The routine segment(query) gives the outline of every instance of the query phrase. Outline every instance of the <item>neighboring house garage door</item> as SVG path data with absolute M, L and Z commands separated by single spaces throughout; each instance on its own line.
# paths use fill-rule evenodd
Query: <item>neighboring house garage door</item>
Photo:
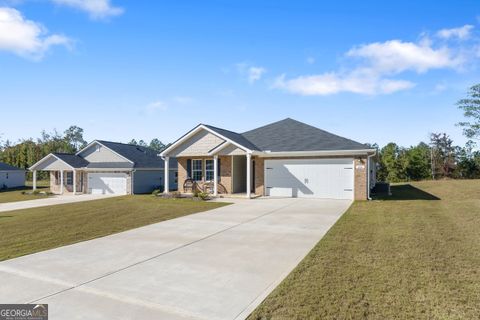
M 307 197 L 337 199 L 353 199 L 354 173 L 353 159 L 314 159 L 282 160 L 265 160 L 265 177 L 266 195 L 272 196 L 289 197 Z
M 127 194 L 127 175 L 123 173 L 88 173 L 88 187 L 89 193 L 94 194 Z

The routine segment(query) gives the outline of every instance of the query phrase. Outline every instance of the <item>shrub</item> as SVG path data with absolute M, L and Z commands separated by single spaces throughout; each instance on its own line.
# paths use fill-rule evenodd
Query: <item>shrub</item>
M 198 197 L 203 200 L 205 201 L 209 199 L 210 199 L 210 194 L 205 192 L 200 192 L 197 194 L 197 198 Z

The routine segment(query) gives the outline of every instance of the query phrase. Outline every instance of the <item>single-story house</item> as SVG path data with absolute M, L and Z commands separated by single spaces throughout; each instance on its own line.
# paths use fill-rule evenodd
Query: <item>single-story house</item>
M 178 190 L 185 193 L 197 190 L 219 194 L 242 194 L 249 198 L 253 196 L 306 197 L 340 199 L 365 200 L 369 198 L 371 188 L 375 185 L 375 166 L 373 158 L 377 151 L 366 145 L 325 131 L 298 121 L 288 118 L 242 133 L 238 133 L 204 124 L 200 124 L 180 138 L 161 153 L 168 171 L 169 158 L 175 157 L 178 162 Z M 166 187 L 165 192 L 170 192 Z
M 167 189 L 177 189 L 177 164 L 174 158 L 169 159 L 168 174 L 164 173 L 165 163 L 158 155 L 156 151 L 147 147 L 99 140 L 95 140 L 75 154 L 59 153 L 51 153 L 29 168 L 33 173 L 34 181 L 33 185 L 36 189 L 36 171 L 50 171 L 50 191 L 57 194 L 69 193 L 74 194 L 134 194 L 149 193 L 158 188 L 164 188 L 165 175 L 168 177 L 169 184 Z
M 1 162 L 0 163 L 0 189 L 14 188 L 25 187 L 25 176 L 26 170 Z

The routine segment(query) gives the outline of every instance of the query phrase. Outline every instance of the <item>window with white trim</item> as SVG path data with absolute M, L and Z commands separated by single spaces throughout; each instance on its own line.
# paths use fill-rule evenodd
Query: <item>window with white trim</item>
M 206 181 L 213 181 L 214 179 L 214 161 L 210 159 L 206 159 L 205 162 L 205 175 Z
M 200 181 L 202 180 L 203 172 L 202 164 L 202 160 L 198 159 L 193 159 L 192 162 L 192 179 L 195 181 Z
M 66 175 L 66 185 L 73 185 L 73 172 L 67 172 Z

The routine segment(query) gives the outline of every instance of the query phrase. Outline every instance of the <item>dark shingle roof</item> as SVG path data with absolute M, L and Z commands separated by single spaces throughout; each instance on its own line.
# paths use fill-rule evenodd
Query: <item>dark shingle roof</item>
M 23 171 L 25 170 L 20 168 L 1 162 L 0 162 L 0 171 Z
M 261 150 L 266 151 L 278 152 L 299 151 L 313 151 L 336 150 L 353 150 L 368 149 L 368 146 L 346 138 L 341 137 L 323 130 L 317 128 L 295 120 L 288 118 L 247 132 L 240 134 Z
M 81 168 L 85 167 L 90 163 L 81 157 L 74 154 L 62 153 L 54 153 L 52 154 L 68 164 L 74 168 Z
M 130 161 L 134 162 L 134 168 L 164 168 L 164 161 L 158 156 L 158 152 L 150 148 L 134 145 L 114 142 L 99 140 L 95 140 L 103 145 L 117 153 L 125 158 L 129 159 Z M 170 168 L 176 168 L 177 163 L 176 163 L 175 159 L 171 159 L 170 164 Z
M 224 129 L 204 124 L 204 126 L 225 137 L 247 148 L 251 150 L 260 150 L 257 146 L 242 135 L 238 133 L 234 132 Z

